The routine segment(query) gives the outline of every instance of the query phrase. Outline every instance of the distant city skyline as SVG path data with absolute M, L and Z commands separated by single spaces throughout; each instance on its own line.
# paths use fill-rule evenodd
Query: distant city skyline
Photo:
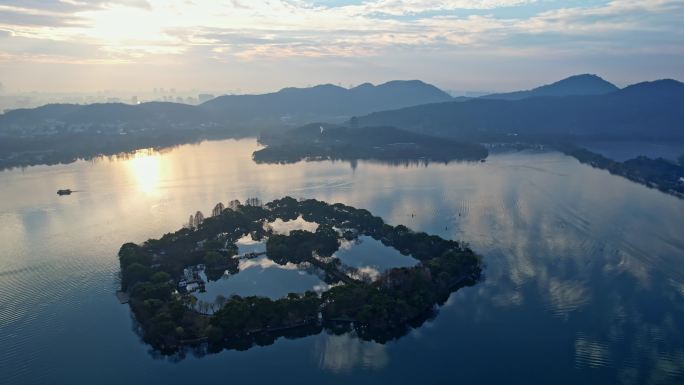
M 0 0 L 0 81 L 6 93 L 34 91 L 57 92 L 81 92 L 150 90 L 160 87 L 248 93 L 264 93 L 290 86 L 302 87 L 323 83 L 357 85 L 366 81 L 376 84 L 395 79 L 420 79 L 446 90 L 498 92 L 533 88 L 577 73 L 594 73 L 621 87 L 638 81 L 666 78 L 684 79 L 684 3 L 678 0 L 565 1 L 553 0 L 369 0 L 365 1 L 341 0 L 306 1 L 300 0 L 207 1 L 113 0 L 80 1 L 54 0 Z

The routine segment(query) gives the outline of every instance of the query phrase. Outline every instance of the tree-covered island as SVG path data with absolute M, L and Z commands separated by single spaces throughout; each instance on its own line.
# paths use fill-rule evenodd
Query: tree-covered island
M 480 144 L 435 137 L 391 127 L 348 127 L 329 124 L 310 124 L 282 132 L 274 133 L 263 133 L 259 139 L 260 143 L 268 146 L 253 153 L 253 160 L 258 163 L 293 163 L 302 160 L 342 160 L 346 161 L 369 160 L 388 162 L 427 162 L 478 161 L 485 159 L 488 155 L 487 149 Z
M 678 159 L 679 163 L 662 158 L 658 158 L 654 159 L 643 156 L 641 156 L 621 162 L 610 159 L 602 155 L 577 146 L 569 145 L 557 145 L 556 147 L 565 154 L 576 158 L 579 162 L 590 165 L 592 167 L 606 170 L 612 174 L 621 176 L 630 180 L 675 196 L 684 199 L 684 155 Z
M 173 354 L 184 346 L 205 343 L 213 352 L 225 348 L 246 349 L 256 344 L 269 344 L 281 335 L 300 336 L 318 333 L 324 329 L 335 334 L 353 330 L 361 338 L 383 342 L 403 335 L 435 314 L 438 305 L 443 304 L 452 292 L 461 287 L 474 284 L 481 278 L 481 258 L 463 243 L 413 231 L 402 225 L 392 226 L 367 211 L 340 204 L 330 204 L 312 199 L 299 201 L 286 197 L 261 205 L 256 199 L 244 204 L 234 201 L 226 209 L 219 203 L 211 217 L 206 218 L 196 215 L 189 226 L 140 245 L 126 243 L 120 248 L 121 290 L 129 295 L 129 304 L 139 324 L 143 339 L 162 353 Z M 294 263 L 305 267 L 318 269 L 331 288 L 321 294 L 310 291 L 290 294 L 277 300 L 257 296 L 221 298 L 214 313 L 199 312 L 193 305 L 195 298 L 179 285 L 187 280 L 188 266 L 202 266 L 209 280 L 219 279 L 224 273 L 237 274 L 239 261 L 235 242 L 246 235 L 265 241 L 268 257 L 279 264 Z M 342 239 L 352 240 L 362 235 L 371 237 L 419 261 L 415 266 L 389 269 L 374 280 L 349 271 L 333 255 L 339 248 Z M 286 221 L 301 217 L 320 226 L 314 231 L 294 230 L 287 235 L 275 234 L 266 224 L 279 218 Z

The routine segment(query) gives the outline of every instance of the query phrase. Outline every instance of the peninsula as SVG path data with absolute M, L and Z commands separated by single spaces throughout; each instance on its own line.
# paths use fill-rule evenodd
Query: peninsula
M 643 156 L 641 156 L 621 162 L 610 159 L 600 154 L 595 153 L 586 149 L 572 145 L 556 145 L 557 148 L 564 153 L 577 159 L 579 162 L 590 165 L 592 167 L 606 170 L 612 174 L 621 176 L 632 181 L 680 198 L 684 198 L 684 156 L 679 160 L 679 164 L 673 161 L 661 158 L 654 159 Z
M 256 163 L 293 163 L 302 160 L 376 160 L 389 162 L 400 161 L 446 162 L 453 161 L 479 161 L 485 159 L 489 153 L 483 145 L 430 136 L 391 127 L 354 127 L 352 119 L 352 127 L 341 126 L 329 124 L 311 124 L 283 132 L 263 134 L 258 141 L 268 147 L 254 152 L 253 158 Z

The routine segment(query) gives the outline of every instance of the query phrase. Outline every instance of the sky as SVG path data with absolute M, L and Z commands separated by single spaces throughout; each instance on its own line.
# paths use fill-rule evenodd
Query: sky
M 101 90 L 149 90 L 157 87 L 249 93 L 270 91 L 285 87 L 330 83 L 348 86 L 366 82 L 379 83 L 394 79 L 420 79 L 448 90 L 499 91 L 526 89 L 580 73 L 595 73 L 620 86 L 662 78 L 684 79 L 684 0 L 559 1 L 555 0 L 319 0 L 212 0 L 0 0 L 0 82 L 4 91 L 90 92 Z

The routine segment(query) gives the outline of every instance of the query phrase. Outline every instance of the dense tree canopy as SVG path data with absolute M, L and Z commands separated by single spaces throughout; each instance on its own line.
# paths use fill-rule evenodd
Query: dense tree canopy
M 306 333 L 320 331 L 321 326 L 333 330 L 354 328 L 361 338 L 383 342 L 403 335 L 411 326 L 417 326 L 461 286 L 473 284 L 479 279 L 481 268 L 480 257 L 461 243 L 420 232 L 415 232 L 402 225 L 392 227 L 368 211 L 340 204 L 331 205 L 317 200 L 297 200 L 287 197 L 264 204 L 253 198 L 247 206 L 234 201 L 219 214 L 206 218 L 194 228 L 185 228 L 139 245 L 127 243 L 122 246 L 119 255 L 122 274 L 122 289 L 130 294 L 130 305 L 142 327 L 144 339 L 162 352 L 172 353 L 184 344 L 207 341 L 215 348 L 225 347 L 246 348 L 255 343 L 271 343 L 276 335 L 298 329 Z M 210 316 L 195 311 L 193 296 L 176 293 L 175 285 L 185 267 L 204 263 L 208 279 L 218 279 L 226 271 L 238 274 L 235 242 L 247 234 L 257 240 L 265 238 L 268 256 L 278 264 L 305 264 L 317 268 L 324 273 L 327 282 L 337 284 L 320 296 L 313 292 L 294 294 L 275 300 L 263 297 L 221 297 L 212 305 L 219 308 Z M 341 238 L 352 239 L 361 235 L 369 236 L 422 262 L 413 267 L 390 269 L 374 281 L 361 281 L 349 275 L 333 255 L 339 249 Z M 264 224 L 278 219 L 291 220 L 300 217 L 319 224 L 316 231 L 293 230 L 288 234 L 275 234 Z

